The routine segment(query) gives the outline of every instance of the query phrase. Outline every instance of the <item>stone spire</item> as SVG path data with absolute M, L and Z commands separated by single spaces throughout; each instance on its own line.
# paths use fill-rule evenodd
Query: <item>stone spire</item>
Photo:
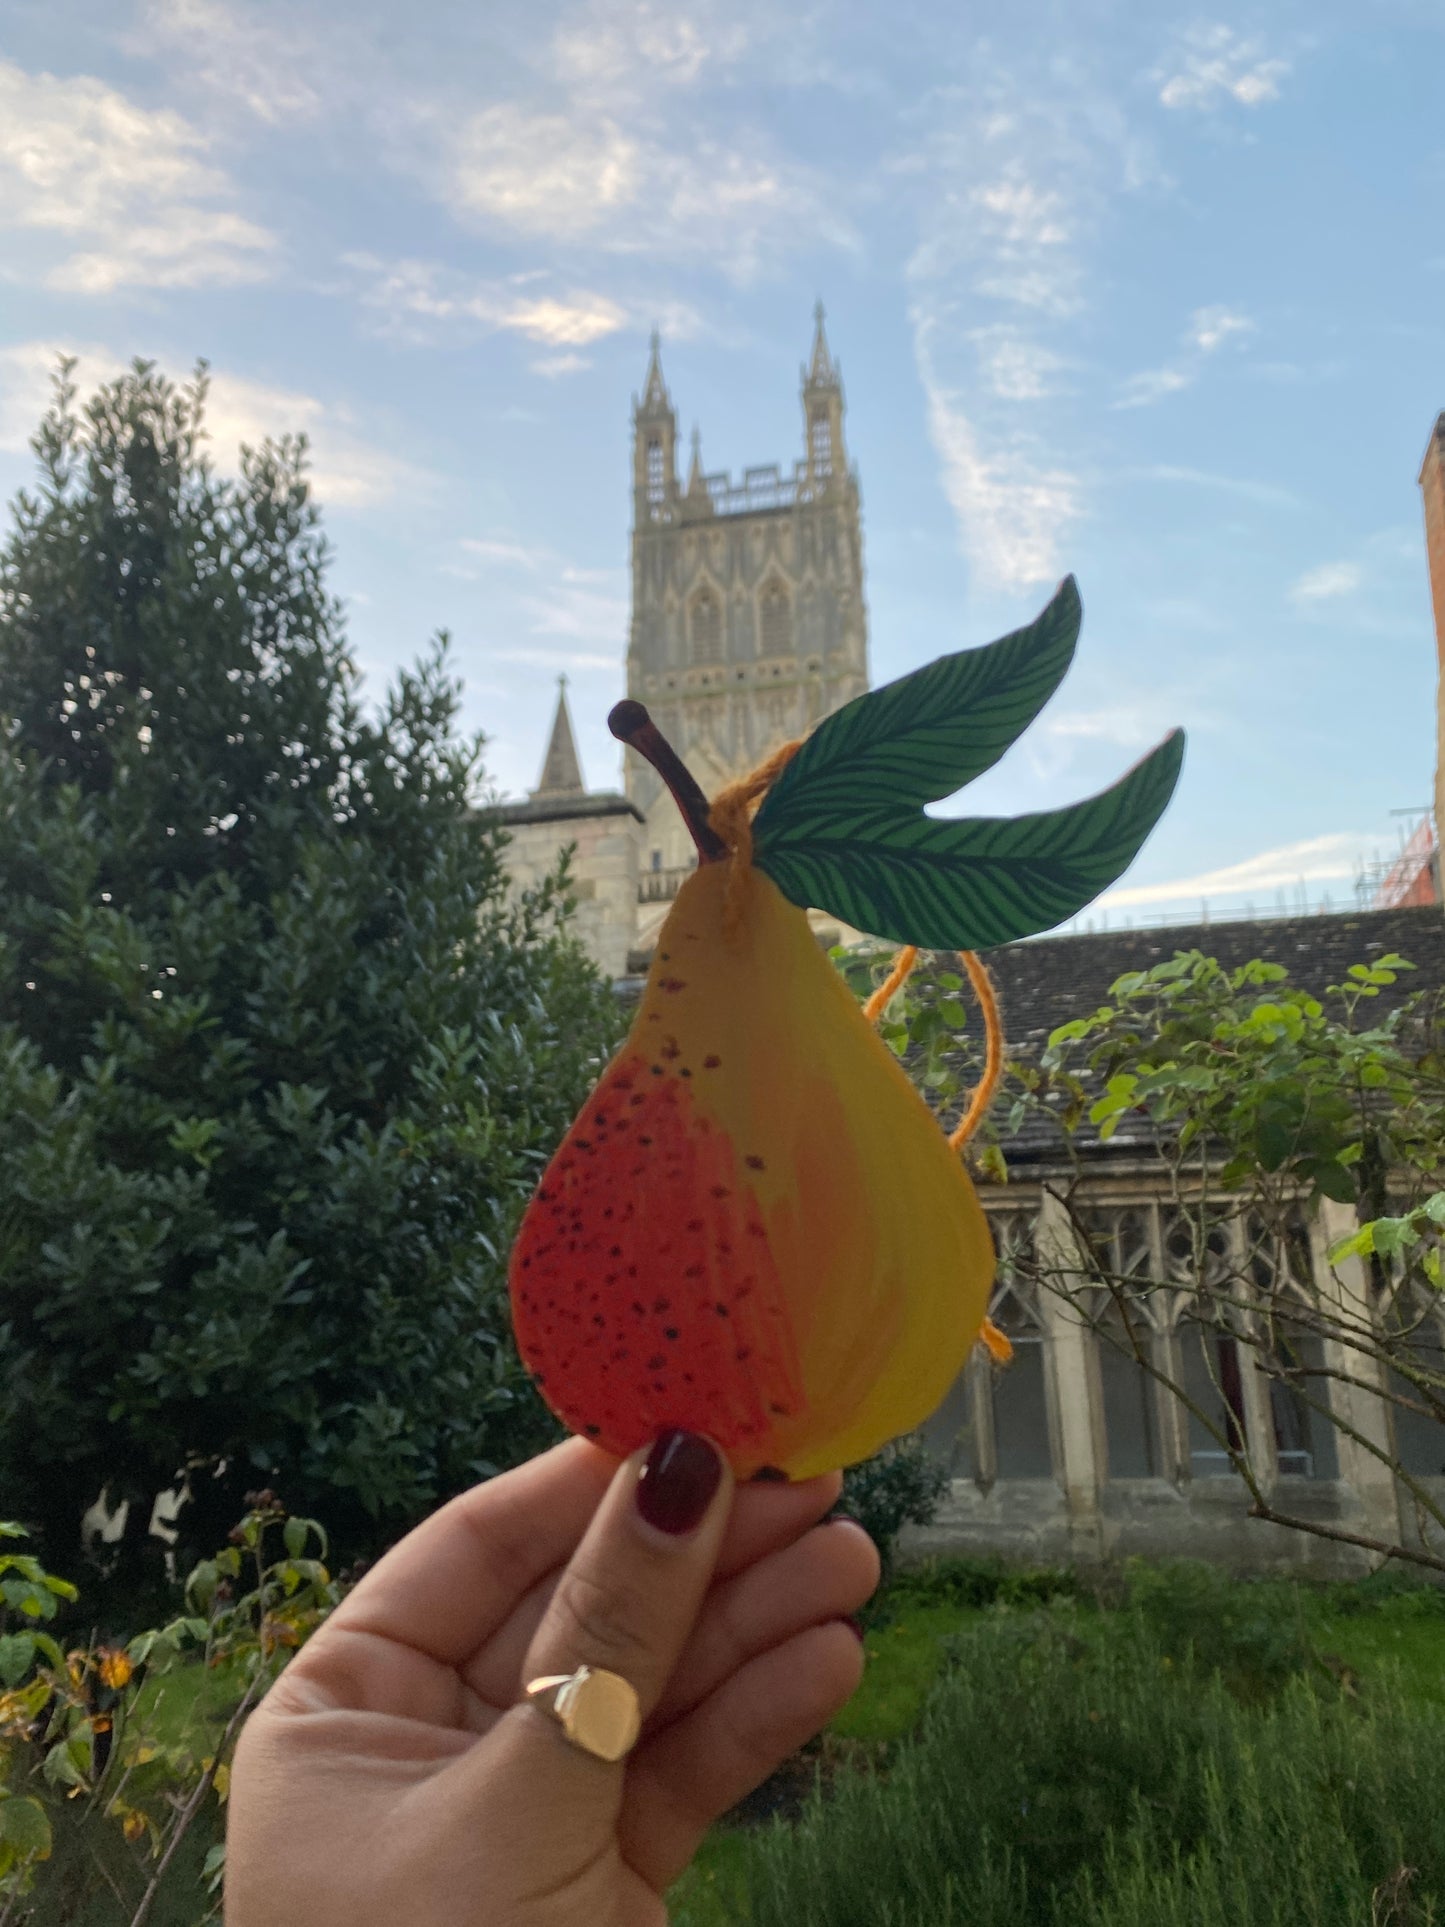
M 660 363 L 660 331 L 655 328 L 651 332 L 649 344 L 649 358 L 641 407 L 645 411 L 670 409 L 670 402 Z
M 823 303 L 819 299 L 814 309 L 815 331 L 810 363 L 802 370 L 801 394 L 805 425 L 807 467 L 810 488 L 826 487 L 847 468 L 843 426 L 843 390 L 840 365 L 832 359 L 825 332 Z
M 558 677 L 559 687 L 557 705 L 551 736 L 538 787 L 531 793 L 534 798 L 541 798 L 584 795 L 585 790 L 565 693 L 567 680 L 565 674 Z
M 805 386 L 815 388 L 835 385 L 838 381 L 840 373 L 833 362 L 825 334 L 825 308 L 820 298 L 816 303 L 814 312 L 815 332 L 810 364 L 805 375 Z

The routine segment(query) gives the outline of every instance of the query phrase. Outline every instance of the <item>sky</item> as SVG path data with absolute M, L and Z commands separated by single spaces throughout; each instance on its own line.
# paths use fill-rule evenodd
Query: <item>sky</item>
M 1352 906 L 1359 863 L 1389 854 L 1433 787 L 1435 662 L 1416 475 L 1445 391 L 1445 0 L 1190 9 L 1088 0 L 894 0 L 526 0 L 412 0 L 8 0 L 0 19 L 0 495 L 23 486 L 55 356 L 70 351 L 92 385 L 140 354 L 179 378 L 207 360 L 216 461 L 269 433 L 306 432 L 353 646 L 373 692 L 444 628 L 497 791 L 520 796 L 536 784 L 562 672 L 590 785 L 620 780 L 605 713 L 623 691 L 629 601 L 630 415 L 655 325 L 683 439 L 696 423 L 709 471 L 793 460 L 803 452 L 798 386 L 818 297 L 846 383 L 848 448 L 861 478 L 873 679 L 880 682 L 1029 620 L 1065 571 L 1078 576 L 1086 613 L 1074 671 L 1030 734 L 953 809 L 996 815 L 1057 806 L 1104 787 L 1176 722 L 1191 734 L 1185 774 L 1170 813 L 1104 910 L 1140 922 L 1323 899 Z

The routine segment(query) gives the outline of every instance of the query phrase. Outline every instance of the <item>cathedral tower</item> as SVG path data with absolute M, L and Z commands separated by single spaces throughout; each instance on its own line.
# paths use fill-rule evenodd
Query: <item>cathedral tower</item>
M 740 481 L 704 471 L 696 431 L 687 483 L 680 487 L 676 467 L 676 418 L 661 370 L 658 337 L 653 336 L 644 392 L 634 403 L 634 495 L 632 541 L 632 609 L 627 678 L 628 695 L 642 701 L 710 795 L 869 686 L 859 484 L 845 453 L 842 372 L 830 355 L 820 302 L 810 362 L 802 371 L 803 456 L 786 476 L 774 465 L 747 468 Z M 691 840 L 654 771 L 628 751 L 625 790 L 644 815 L 643 908 L 657 904 L 656 922 L 694 854 Z

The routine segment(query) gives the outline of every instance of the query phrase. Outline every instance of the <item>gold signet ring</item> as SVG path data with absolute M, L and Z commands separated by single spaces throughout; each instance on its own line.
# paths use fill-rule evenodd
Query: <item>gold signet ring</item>
M 623 1758 L 635 1744 L 641 1728 L 639 1701 L 633 1686 L 618 1674 L 583 1665 L 571 1674 L 539 1677 L 525 1686 L 527 1700 L 559 1725 L 570 1744 L 609 1764 Z

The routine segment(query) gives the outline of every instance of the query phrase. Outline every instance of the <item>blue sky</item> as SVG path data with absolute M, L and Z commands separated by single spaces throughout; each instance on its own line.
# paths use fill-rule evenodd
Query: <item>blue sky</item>
M 1426 804 L 1432 789 L 1434 660 L 1415 474 L 1445 388 L 1445 10 L 1434 0 L 1194 11 L 1107 4 L 712 0 L 376 5 L 369 0 L 8 0 L 0 45 L 0 490 L 20 486 L 54 353 L 78 352 L 84 378 L 143 353 L 177 374 L 210 360 L 217 458 L 269 431 L 307 430 L 356 652 L 374 682 L 446 626 L 497 785 L 516 795 L 536 782 L 559 671 L 566 670 L 588 780 L 618 779 L 604 714 L 621 691 L 628 605 L 629 411 L 655 322 L 683 433 L 699 423 L 709 470 L 792 459 L 802 451 L 797 385 L 819 294 L 847 384 L 849 445 L 862 477 L 874 680 L 994 636 L 1034 612 L 1066 569 L 1079 577 L 1087 615 L 1076 670 L 1028 739 L 970 793 L 969 808 L 1003 813 L 1062 803 L 1105 784 L 1176 721 L 1192 732 L 1182 791 L 1110 911 L 1139 918 L 1298 894 L 1351 902 L 1356 861 L 1395 842 L 1393 811 Z

